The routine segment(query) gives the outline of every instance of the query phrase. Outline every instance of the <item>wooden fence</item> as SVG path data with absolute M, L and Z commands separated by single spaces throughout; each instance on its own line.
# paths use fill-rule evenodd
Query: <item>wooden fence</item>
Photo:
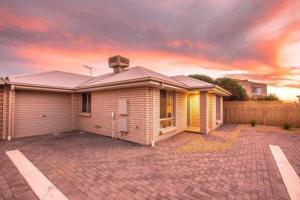
M 283 103 L 275 101 L 231 101 L 227 102 L 224 102 L 224 123 L 243 123 L 249 124 L 251 120 L 256 120 L 258 124 L 276 126 L 281 126 L 285 123 L 290 123 L 294 127 L 300 127 L 300 104 L 296 103 Z

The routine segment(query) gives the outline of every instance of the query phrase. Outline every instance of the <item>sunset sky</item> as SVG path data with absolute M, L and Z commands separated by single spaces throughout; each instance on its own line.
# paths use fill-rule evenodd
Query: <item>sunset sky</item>
M 214 78 L 227 76 L 269 83 L 269 93 L 275 93 L 283 99 L 295 99 L 300 93 L 300 1 L 296 0 L 191 0 L 88 0 L 84 1 L 80 0 L 41 1 L 37 0 L 0 0 L 0 76 L 25 74 L 51 70 L 60 70 L 77 73 L 88 74 L 87 69 L 83 68 L 83 64 L 93 66 L 95 75 L 110 72 L 107 63 L 108 57 L 116 54 L 120 54 L 129 58 L 132 66 L 142 66 L 169 75 L 204 73 Z

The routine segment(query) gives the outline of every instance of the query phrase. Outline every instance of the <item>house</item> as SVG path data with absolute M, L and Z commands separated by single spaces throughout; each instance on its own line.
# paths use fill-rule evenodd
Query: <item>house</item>
M 58 71 L 54 71 L 6 79 L 1 85 L 2 117 L 2 139 L 8 139 L 76 130 L 96 133 L 145 145 L 152 145 L 156 142 L 165 139 L 183 131 L 191 131 L 206 134 L 215 129 L 223 123 L 223 96 L 228 96 L 230 93 L 215 85 L 184 76 L 169 77 L 142 67 L 129 67 L 129 60 L 120 56 L 116 56 L 109 59 L 109 66 L 113 72 L 96 77 L 87 76 Z
M 252 81 L 247 80 L 243 80 L 235 79 L 245 90 L 248 96 L 252 98 L 254 98 L 262 96 L 267 96 L 267 84 L 254 82 Z

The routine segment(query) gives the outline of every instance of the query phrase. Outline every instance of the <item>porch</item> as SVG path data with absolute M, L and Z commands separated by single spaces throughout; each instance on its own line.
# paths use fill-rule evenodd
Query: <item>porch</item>
M 222 110 L 223 98 L 220 96 L 212 93 L 199 91 L 200 90 L 196 90 L 188 93 L 187 98 L 187 125 L 185 131 L 188 132 L 207 134 L 211 131 L 219 127 L 223 122 L 223 114 Z

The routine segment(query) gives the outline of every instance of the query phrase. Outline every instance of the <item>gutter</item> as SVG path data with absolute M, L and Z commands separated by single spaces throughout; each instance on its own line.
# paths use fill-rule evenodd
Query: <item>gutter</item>
M 210 91 L 215 92 L 221 94 L 225 96 L 227 96 L 231 95 L 231 93 L 218 86 L 208 86 L 210 87 L 197 88 L 201 91 L 208 91 L 208 92 Z
M 43 91 L 62 92 L 71 93 L 74 91 L 71 89 L 57 88 L 53 87 L 39 86 L 32 85 L 28 85 L 17 84 L 14 88 L 18 89 L 27 90 L 32 90 Z

